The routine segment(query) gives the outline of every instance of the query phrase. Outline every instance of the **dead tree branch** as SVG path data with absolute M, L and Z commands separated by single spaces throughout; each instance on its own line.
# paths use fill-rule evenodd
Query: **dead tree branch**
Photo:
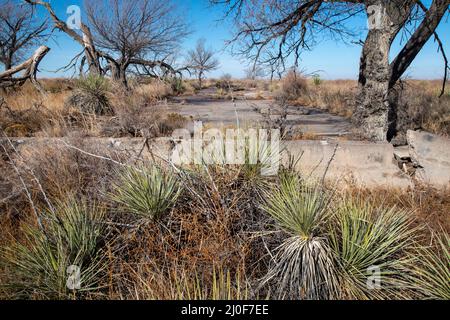
M 32 57 L 27 60 L 21 64 L 10 69 L 0 73 L 0 87 L 3 88 L 9 87 L 20 86 L 24 84 L 28 79 L 35 86 L 37 90 L 43 94 L 45 94 L 45 90 L 42 86 L 37 80 L 37 75 L 38 67 L 41 61 L 50 50 L 51 49 L 45 46 L 40 46 L 35 52 Z M 14 75 L 24 70 L 24 72 L 19 78 L 14 78 Z

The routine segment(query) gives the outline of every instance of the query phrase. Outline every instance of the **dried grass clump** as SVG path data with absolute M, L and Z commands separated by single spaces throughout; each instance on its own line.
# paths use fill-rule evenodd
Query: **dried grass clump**
M 107 136 L 119 136 L 146 137 L 151 138 L 165 136 L 170 136 L 173 130 L 184 127 L 188 119 L 176 113 L 168 113 L 166 105 L 156 102 L 151 98 L 144 94 L 144 95 L 134 92 L 129 93 L 125 92 L 116 94 L 114 98 L 114 108 L 117 117 L 106 123 L 103 127 L 103 134 Z
M 154 102 L 162 100 L 167 98 L 173 95 L 175 91 L 173 89 L 172 84 L 161 80 L 152 80 L 150 83 L 138 86 L 134 90 L 137 94 L 142 96 L 148 100 Z M 179 87 L 175 89 L 180 89 Z
M 353 115 L 354 103 L 357 91 L 357 82 L 352 80 L 320 80 L 320 84 L 316 84 L 318 80 L 314 78 L 310 81 L 315 84 L 310 88 L 307 100 L 303 101 L 304 104 L 317 108 L 326 110 L 331 113 L 343 116 L 349 118 Z
M 28 88 L 28 85 L 14 92 L 10 92 L 3 96 L 0 95 L 0 129 L 4 130 L 5 134 L 11 137 L 51 136 L 62 136 L 66 134 L 68 128 L 65 117 L 66 115 L 63 109 L 63 102 L 66 96 L 66 92 L 52 93 L 44 97 L 38 93 Z
M 163 215 L 158 223 L 148 224 L 139 228 L 127 243 L 128 252 L 116 258 L 123 271 L 117 280 L 116 291 L 121 297 L 147 299 L 196 299 L 211 298 L 233 299 L 255 297 L 255 275 L 259 272 L 256 265 L 264 254 L 264 250 L 255 250 L 251 232 L 256 230 L 265 217 L 252 210 L 257 210 L 258 188 L 244 180 L 242 168 L 234 167 L 223 168 L 211 166 L 194 168 L 180 173 L 183 192 L 170 215 Z
M 276 95 L 278 99 L 296 100 L 300 98 L 305 95 L 308 91 L 308 83 L 306 78 L 301 75 L 301 73 L 296 70 L 291 70 L 281 79 L 280 86 L 280 90 Z
M 400 95 L 398 108 L 401 117 L 398 126 L 401 129 L 423 129 L 430 132 L 446 136 L 450 136 L 450 91 L 439 98 L 440 91 L 440 87 L 439 83 L 433 82 L 406 81 L 403 85 L 402 91 Z

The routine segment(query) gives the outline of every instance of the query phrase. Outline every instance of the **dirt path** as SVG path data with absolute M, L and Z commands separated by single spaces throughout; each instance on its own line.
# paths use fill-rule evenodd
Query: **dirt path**
M 250 127 L 256 123 L 262 121 L 262 116 L 255 110 L 255 106 L 265 111 L 274 104 L 274 100 L 254 100 L 243 98 L 246 96 L 252 96 L 248 92 L 240 95 L 235 101 L 228 99 L 218 99 L 215 95 L 215 89 L 206 89 L 194 96 L 187 96 L 177 97 L 168 104 L 168 111 L 178 113 L 195 121 L 201 121 L 205 124 L 217 127 L 224 127 L 231 126 Z M 323 137 L 335 137 L 350 136 L 352 129 L 352 125 L 348 120 L 340 116 L 332 115 L 322 110 L 312 108 L 297 106 L 289 106 L 288 124 L 296 131 Z

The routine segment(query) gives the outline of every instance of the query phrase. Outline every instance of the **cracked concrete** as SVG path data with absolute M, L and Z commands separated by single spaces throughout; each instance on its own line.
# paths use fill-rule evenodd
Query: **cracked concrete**
M 248 100 L 241 97 L 233 101 L 215 98 L 209 91 L 204 92 L 194 96 L 177 97 L 168 103 L 168 111 L 178 113 L 192 120 L 199 121 L 218 127 L 238 126 L 242 128 L 252 127 L 263 119 L 261 115 L 253 109 L 255 105 L 264 110 L 275 103 L 271 100 Z M 307 107 L 297 106 L 290 106 L 287 120 L 287 124 L 297 131 L 326 138 L 339 137 L 349 137 L 352 133 L 352 126 L 349 120 L 339 116 L 330 114 L 322 110 Z

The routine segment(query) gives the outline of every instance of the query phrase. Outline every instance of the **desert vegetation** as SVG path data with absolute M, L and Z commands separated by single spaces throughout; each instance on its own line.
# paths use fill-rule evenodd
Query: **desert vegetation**
M 439 137 L 450 137 L 450 96 L 445 63 L 445 80 L 418 80 L 401 78 L 427 40 L 434 38 L 446 62 L 445 50 L 436 29 L 448 10 L 448 0 L 434 0 L 426 7 L 419 1 L 359 1 L 209 1 L 224 8 L 227 19 L 231 18 L 235 32 L 229 43 L 232 53 L 247 61 L 242 66 L 246 78 L 238 79 L 227 73 L 210 78 L 210 74 L 221 67 L 220 52 L 200 38 L 190 50 L 181 45 L 192 32 L 175 2 L 150 0 L 129 1 L 121 0 L 85 1 L 85 16 L 76 29 L 71 28 L 50 0 L 0 1 L 0 186 L 0 300 L 13 299 L 42 300 L 154 300 L 244 300 L 249 299 L 324 300 L 449 299 L 450 188 L 419 182 L 414 175 L 420 164 L 388 161 L 397 171 L 394 175 L 414 182 L 403 188 L 388 186 L 370 187 L 326 178 L 341 141 L 354 140 L 370 146 L 406 146 L 406 130 L 424 130 Z M 195 136 L 194 125 L 205 120 L 205 131 L 216 126 L 222 131 L 245 128 L 279 130 L 282 142 L 317 142 L 317 151 L 332 142 L 338 143 L 326 167 L 324 175 L 319 178 L 296 169 L 296 164 L 303 160 L 303 153 L 294 154 L 271 176 L 261 174 L 265 159 L 252 163 L 247 149 L 242 164 L 178 164 L 161 156 L 154 149 L 179 146 L 181 138 L 173 132 Z M 383 32 L 370 30 L 363 46 L 359 79 L 328 80 L 321 77 L 321 73 L 307 74 L 298 65 L 299 51 L 311 49 L 319 32 L 339 39 L 352 38 L 344 22 L 348 18 L 363 13 L 370 17 L 369 5 L 383 5 L 388 20 Z M 75 72 L 73 77 L 41 78 L 39 64 L 47 57 L 56 29 L 82 51 L 60 70 Z M 334 121 L 340 125 L 334 132 L 310 132 L 296 124 L 306 115 L 318 116 L 305 120 L 328 129 Z M 393 61 L 389 63 L 390 45 L 403 29 L 410 37 Z M 386 162 L 375 155 L 370 159 L 378 164 Z
M 10 146 L 2 148 L 2 171 L 11 173 L 2 176 L 2 184 L 12 190 L 7 198 L 2 200 L 2 260 L 0 277 L 2 298 L 65 299 L 285 299 L 366 299 L 410 298 L 448 299 L 448 215 L 449 203 L 448 191 L 418 190 L 403 191 L 385 190 L 341 190 L 309 180 L 286 167 L 276 177 L 263 177 L 251 166 L 198 166 L 187 169 L 161 167 L 155 164 L 128 162 L 125 167 L 108 160 L 99 160 L 73 150 L 48 150 L 32 154 L 33 159 L 17 158 Z M 81 290 L 67 289 L 67 268 L 73 265 L 81 266 Z M 368 273 L 373 266 L 381 267 L 383 286 L 373 290 L 367 287 Z M 12 165 L 20 167 L 20 176 L 7 169 Z M 77 145 L 88 152 L 90 148 L 80 141 Z M 28 194 L 20 191 L 24 183 Z M 19 161 L 26 163 L 26 168 L 21 167 Z

